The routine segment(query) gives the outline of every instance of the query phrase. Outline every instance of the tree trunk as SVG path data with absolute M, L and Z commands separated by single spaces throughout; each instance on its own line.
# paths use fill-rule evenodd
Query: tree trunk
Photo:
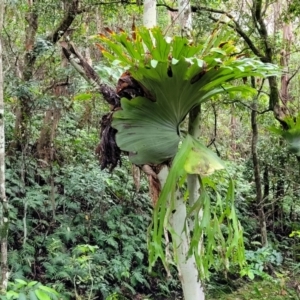
M 45 113 L 43 124 L 41 129 L 39 138 L 37 142 L 37 156 L 45 166 L 50 164 L 55 158 L 55 152 L 54 141 L 56 134 L 56 130 L 61 117 L 61 109 L 55 106 L 54 103 L 53 107 L 49 108 Z M 68 96 L 69 92 L 68 91 L 69 81 L 68 77 L 64 82 L 57 83 L 53 85 L 52 91 L 56 99 L 59 99 Z M 62 67 L 66 67 L 68 61 L 64 56 L 62 59 Z M 63 101 L 63 99 L 60 100 Z
M 0 233 L 1 255 L 0 294 L 5 294 L 7 287 L 9 274 L 8 270 L 7 253 L 7 241 L 9 222 L 9 213 L 8 202 L 6 197 L 5 186 L 5 142 L 4 119 L 4 105 L 3 82 L 4 84 L 3 75 L 2 50 L 2 31 L 3 27 L 4 5 L 4 1 L 0 1 L 0 196 L 1 200 L 0 207 Z
M 254 175 L 256 192 L 256 204 L 258 215 L 260 227 L 261 237 L 261 242 L 263 247 L 268 245 L 267 235 L 266 222 L 264 210 L 264 201 L 262 191 L 262 187 L 260 175 L 260 169 L 258 156 L 257 149 L 258 131 L 257 120 L 257 99 L 254 99 L 252 106 L 251 116 L 252 138 L 252 142 L 251 146 L 252 154 L 252 158 L 254 171 Z M 251 78 L 252 86 L 255 87 L 254 78 Z
M 45 166 L 47 165 L 54 160 L 55 154 L 54 144 L 53 144 L 56 133 L 56 131 L 61 115 L 60 109 L 58 108 L 53 108 L 46 111 L 43 124 L 37 144 L 37 153 L 38 157 L 42 162 Z
M 234 159 L 236 158 L 237 146 L 236 132 L 237 124 L 236 116 L 235 115 L 234 106 L 231 107 L 230 125 L 230 130 L 231 140 L 230 144 L 232 155 L 232 159 Z
M 174 212 L 170 219 L 170 222 L 176 234 L 177 240 L 172 242 L 175 243 L 178 262 L 179 279 L 180 279 L 183 291 L 184 299 L 187 300 L 205 300 L 205 295 L 198 277 L 198 272 L 194 256 L 188 257 L 188 250 L 190 246 L 190 242 L 189 238 L 190 234 L 190 230 L 193 230 L 194 225 L 192 221 L 188 225 L 186 219 L 187 217 L 186 204 L 182 194 L 177 191 L 175 202 Z M 180 27 L 183 35 L 190 37 L 192 26 L 192 20 L 190 4 L 189 0 L 178 0 Z M 198 106 L 192 110 L 189 117 L 189 133 L 196 138 L 199 138 L 200 134 L 200 106 Z M 197 175 L 189 175 L 187 180 L 189 195 L 189 204 L 193 205 L 200 195 L 199 191 L 200 187 L 199 181 Z
M 264 171 L 263 174 L 264 190 L 263 197 L 265 202 L 267 202 L 269 200 L 270 192 L 269 174 L 269 169 L 268 165 L 265 165 Z
M 49 173 L 48 182 L 51 188 L 50 191 L 50 198 L 52 210 L 52 219 L 55 220 L 56 212 L 55 194 L 56 190 L 55 186 L 53 170 L 53 163 L 57 158 L 55 146 L 54 142 L 58 125 L 61 118 L 61 108 L 58 108 L 54 102 L 53 106 L 48 109 L 45 113 L 43 124 L 41 129 L 39 138 L 37 142 L 37 155 L 41 167 L 48 167 L 50 172 Z M 69 78 L 67 77 L 64 82 L 56 83 L 52 86 L 52 91 L 56 99 L 61 100 L 63 103 L 63 98 L 68 96 L 69 94 L 68 88 L 69 84 Z M 62 68 L 67 66 L 68 61 L 62 53 L 62 62 L 61 64 Z
M 175 196 L 175 206 L 173 209 L 174 213 L 170 217 L 169 221 L 174 231 L 174 235 L 175 237 L 172 242 L 173 243 L 174 251 L 177 261 L 178 276 L 181 283 L 184 297 L 185 300 L 203 300 L 205 299 L 203 290 L 200 283 L 198 279 L 198 272 L 194 256 L 187 258 L 188 251 L 190 246 L 189 231 L 190 231 L 189 226 L 186 219 L 187 215 L 186 206 L 183 196 L 178 190 Z M 165 184 L 168 173 L 168 167 L 166 166 L 158 173 L 158 178 L 162 186 Z M 196 185 L 196 190 L 199 185 L 198 179 Z
M 192 25 L 192 15 L 191 11 L 190 0 L 178 0 L 178 16 L 181 33 L 184 36 L 191 37 Z
M 25 46 L 24 65 L 24 69 L 22 75 L 22 80 L 25 82 L 29 82 L 32 78 L 34 66 L 37 57 L 34 51 L 34 47 L 36 35 L 38 28 L 38 15 L 36 7 L 32 1 L 28 1 L 28 11 L 26 14 L 25 19 L 27 23 L 25 30 Z M 14 141 L 12 144 L 12 151 L 16 150 L 21 151 L 27 143 L 28 139 L 28 125 L 31 115 L 32 99 L 29 94 L 24 93 L 19 99 L 19 106 L 16 117 L 15 126 L 15 136 Z
M 22 77 L 23 81 L 26 83 L 30 82 L 33 78 L 36 61 L 39 55 L 39 51 L 36 48 L 36 35 L 38 31 L 38 3 L 33 1 L 28 1 L 28 11 L 25 18 L 27 23 L 25 30 L 25 45 L 24 66 Z M 28 126 L 32 113 L 32 109 L 34 106 L 34 99 L 28 94 L 25 93 L 19 97 L 19 106 L 16 117 L 15 126 L 15 136 L 14 141 L 11 145 L 10 153 L 16 150 L 23 150 L 28 142 L 29 137 Z M 71 0 L 64 3 L 65 12 L 64 16 L 55 29 L 46 38 L 49 42 L 54 44 L 58 42 L 62 36 L 66 33 L 78 13 L 79 0 Z
M 156 0 L 144 0 L 144 6 L 143 21 L 143 25 L 148 28 L 154 28 L 152 27 L 156 26 Z
M 278 159 L 278 167 L 275 172 L 277 178 L 277 182 L 275 184 L 275 197 L 273 213 L 275 229 L 280 229 L 280 225 L 282 228 L 282 213 L 283 209 L 282 207 L 283 201 L 283 197 L 285 193 L 285 174 L 286 160 L 283 154 L 281 154 Z M 282 150 L 284 142 L 281 138 L 279 141 L 279 146 Z

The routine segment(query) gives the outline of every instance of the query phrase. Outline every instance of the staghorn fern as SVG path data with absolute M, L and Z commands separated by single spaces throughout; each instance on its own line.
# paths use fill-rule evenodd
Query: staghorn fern
M 138 165 L 150 164 L 154 165 L 172 162 L 168 177 L 154 209 L 152 223 L 149 229 L 149 240 L 148 244 L 150 269 L 159 257 L 167 269 L 169 262 L 165 256 L 163 235 L 165 228 L 169 231 L 174 244 L 175 234 L 168 221 L 175 206 L 175 194 L 178 187 L 182 187 L 184 180 L 189 173 L 198 175 L 201 186 L 201 195 L 192 207 L 188 208 L 189 216 L 193 215 L 195 225 L 190 237 L 189 255 L 195 258 L 200 277 L 208 277 L 211 266 L 220 270 L 227 269 L 230 261 L 242 265 L 244 261 L 243 233 L 236 216 L 233 204 L 234 198 L 234 184 L 230 180 L 226 197 L 222 199 L 215 189 L 202 177 L 208 176 L 217 170 L 223 169 L 224 165 L 218 157 L 193 137 L 180 131 L 180 125 L 193 108 L 219 94 L 225 93 L 256 94 L 255 90 L 245 85 L 230 85 L 230 81 L 250 76 L 266 77 L 279 75 L 279 70 L 273 65 L 263 63 L 256 59 L 239 57 L 234 53 L 238 53 L 227 31 L 216 29 L 203 45 L 193 45 L 184 37 L 166 38 L 159 28 L 149 29 L 141 28 L 131 36 L 123 31 L 119 34 L 109 31 L 109 36 L 99 35 L 99 40 L 108 48 L 100 47 L 104 56 L 112 62 L 118 61 L 125 71 L 133 77 L 143 91 L 140 95 L 131 99 L 121 98 L 121 110 L 114 111 L 112 125 L 116 132 L 116 143 L 121 150 L 128 153 L 130 161 Z M 207 186 L 214 189 L 217 204 L 212 208 L 210 196 L 206 191 Z M 206 238 L 205 246 L 199 253 L 199 245 L 202 235 Z M 177 260 L 176 249 L 178 245 L 173 245 L 173 260 Z M 227 226 L 227 234 L 222 230 L 222 226 Z M 219 260 L 215 261 L 218 253 Z M 202 211 L 201 219 L 198 215 Z
M 124 97 L 121 101 L 122 109 L 114 113 L 112 126 L 117 130 L 116 141 L 121 150 L 128 152 L 131 161 L 136 164 L 156 164 L 161 163 L 175 156 L 182 135 L 179 129 L 180 124 L 195 106 L 208 100 L 217 94 L 239 92 L 243 94 L 256 91 L 245 85 L 235 86 L 228 84 L 229 81 L 249 76 L 259 76 L 264 77 L 278 74 L 278 70 L 272 64 L 266 64 L 251 58 L 239 58 L 234 53 L 238 52 L 227 33 L 217 29 L 204 45 L 193 45 L 184 37 L 165 38 L 158 27 L 150 31 L 143 28 L 136 31 L 134 40 L 125 32 L 118 34 L 110 31 L 110 37 L 100 35 L 100 39 L 113 53 L 108 52 L 102 47 L 103 55 L 113 62 L 118 60 L 120 65 L 139 83 L 144 90 L 145 96 L 129 100 Z

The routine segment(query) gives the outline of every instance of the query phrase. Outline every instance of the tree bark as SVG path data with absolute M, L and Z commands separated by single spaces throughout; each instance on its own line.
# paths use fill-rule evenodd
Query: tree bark
M 144 6 L 143 21 L 143 25 L 148 28 L 154 28 L 152 27 L 156 26 L 156 0 L 144 0 Z
M 179 277 L 182 286 L 184 298 L 186 300 L 205 300 L 205 294 L 198 276 L 198 272 L 194 256 L 188 257 L 188 252 L 190 245 L 190 230 L 193 230 L 194 225 L 191 219 L 188 225 L 187 218 L 186 203 L 182 195 L 177 191 L 175 202 L 174 212 L 170 219 L 173 228 L 176 234 L 177 241 L 174 241 L 177 250 L 176 250 L 178 262 Z M 189 0 L 178 0 L 179 14 L 179 19 L 181 31 L 184 36 L 191 37 L 192 21 L 191 9 Z M 200 196 L 200 187 L 199 180 L 197 175 L 188 175 L 187 184 L 188 184 L 189 200 L 191 207 Z M 189 119 L 189 133 L 196 138 L 200 138 L 200 106 L 198 106 L 190 112 Z M 201 241 L 199 241 L 199 251 L 201 251 Z
M 0 201 L 1 199 L 0 208 L 0 233 L 1 255 L 0 292 L 0 294 L 5 294 L 7 287 L 9 274 L 8 269 L 7 242 L 8 231 L 9 221 L 9 212 L 8 201 L 6 197 L 5 184 L 5 142 L 4 119 L 4 103 L 3 82 L 4 84 L 3 75 L 2 46 L 2 37 L 3 23 L 4 11 L 5 7 L 4 5 L 4 1 L 0 1 Z
M 265 213 L 264 212 L 264 201 L 262 191 L 262 187 L 260 175 L 260 169 L 258 156 L 257 149 L 258 134 L 257 117 L 257 99 L 255 98 L 252 105 L 251 117 L 252 137 L 252 142 L 251 146 L 252 154 L 252 158 L 254 171 L 254 175 L 256 192 L 256 204 L 259 222 L 260 225 L 261 239 L 262 246 L 264 247 L 268 245 L 268 244 Z M 251 78 L 252 86 L 255 87 L 254 78 Z
M 36 48 L 36 36 L 38 29 L 38 12 L 37 3 L 33 1 L 28 1 L 28 11 L 25 18 L 27 23 L 25 30 L 25 44 L 24 69 L 22 75 L 23 82 L 29 82 L 33 77 L 36 61 L 39 55 L 39 51 Z M 34 105 L 34 99 L 29 95 L 25 94 L 20 96 L 19 101 L 19 107 L 16 115 L 15 130 L 15 138 L 11 146 L 10 152 L 13 152 L 17 150 L 21 151 L 25 148 L 29 138 L 28 126 L 32 113 L 32 109 Z M 54 44 L 66 33 L 79 11 L 78 9 L 79 5 L 79 0 L 73 0 L 66 2 L 65 11 L 66 11 L 64 16 L 59 24 L 47 38 L 48 41 Z
M 181 33 L 184 36 L 191 37 L 192 25 L 192 18 L 191 9 L 190 0 L 178 0 L 178 16 Z
M 37 59 L 37 55 L 34 50 L 35 39 L 38 28 L 38 14 L 36 8 L 33 1 L 28 1 L 28 11 L 26 14 L 25 19 L 27 23 L 25 30 L 25 46 L 24 65 L 24 69 L 21 75 L 24 82 L 28 82 L 31 80 L 33 73 L 34 65 Z M 11 145 L 12 149 L 13 148 L 11 152 L 16 151 L 14 150 L 20 151 L 24 148 L 27 143 L 28 139 L 28 132 L 27 128 L 31 114 L 32 100 L 29 94 L 23 93 L 19 99 L 19 107 L 17 111 L 16 117 L 15 128 L 15 136 L 14 141 Z
M 56 135 L 56 131 L 59 121 L 61 117 L 61 113 L 59 108 L 53 108 L 46 111 L 43 124 L 37 144 L 37 155 L 40 160 L 41 160 L 43 165 L 46 166 L 54 160 L 55 156 L 54 139 Z
M 265 202 L 267 202 L 269 198 L 270 194 L 270 190 L 269 175 L 269 166 L 267 165 L 265 165 L 263 174 L 264 190 L 263 197 Z
M 54 140 L 56 135 L 56 131 L 61 117 L 61 109 L 56 106 L 54 101 L 53 106 L 48 109 L 45 113 L 43 124 L 40 133 L 39 138 L 37 142 L 37 156 L 45 167 L 52 163 L 55 159 L 55 149 Z M 51 88 L 52 92 L 57 100 L 63 97 L 67 97 L 69 93 L 68 91 L 69 83 L 69 79 L 68 77 L 62 82 L 54 83 Z M 68 61 L 62 53 L 62 60 L 61 64 L 62 68 L 67 66 Z
M 177 189 L 175 196 L 176 198 L 174 202 L 173 214 L 170 217 L 169 221 L 174 231 L 175 238 L 172 240 L 174 251 L 177 261 L 178 276 L 181 283 L 184 297 L 185 300 L 204 300 L 205 298 L 201 285 L 198 279 L 198 272 L 194 256 L 188 257 L 187 256 L 190 245 L 190 241 L 189 234 L 190 230 L 189 225 L 187 222 L 187 218 L 186 203 L 183 198 L 183 196 Z M 168 174 L 168 167 L 166 166 L 160 170 L 158 176 L 161 186 L 165 184 Z M 198 179 L 196 185 L 196 190 L 199 185 Z
M 197 270 L 194 257 L 193 256 L 194 262 L 193 260 L 193 265 L 188 260 L 186 263 L 191 273 L 190 278 L 191 283 L 190 284 L 193 288 L 194 296 L 187 294 L 188 298 L 185 299 L 205 300 L 205 293 L 200 280 L 198 279 Z M 192 110 L 189 115 L 189 123 L 188 128 L 189 134 L 196 138 L 200 138 L 201 132 L 201 106 L 199 105 Z M 191 208 L 200 196 L 200 186 L 199 179 L 197 175 L 190 175 L 189 173 L 187 180 L 187 186 L 189 194 L 189 204 Z M 202 236 L 199 242 L 199 253 L 203 245 Z M 190 229 L 192 230 L 194 229 L 194 225 L 191 221 Z M 199 212 L 200 217 L 202 217 L 202 211 Z

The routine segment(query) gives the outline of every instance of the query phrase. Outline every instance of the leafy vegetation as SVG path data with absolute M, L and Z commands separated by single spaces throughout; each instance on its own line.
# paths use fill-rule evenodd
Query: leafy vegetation
M 190 174 L 200 174 L 202 196 L 188 208 L 188 217 L 196 224 L 191 231 L 191 253 L 199 254 L 199 236 L 203 236 L 204 247 L 196 263 L 202 274 L 207 299 L 300 299 L 300 254 L 299 115 L 299 58 L 297 38 L 288 39 L 288 32 L 297 36 L 299 29 L 294 26 L 299 16 L 295 0 L 280 10 L 276 3 L 255 0 L 250 3 L 234 1 L 191 1 L 194 21 L 193 37 L 181 38 L 177 24 L 176 5 L 171 1 L 156 1 L 160 28 L 151 32 L 141 27 L 142 3 L 98 1 L 88 0 L 42 1 L 5 1 L 4 25 L 1 34 L 4 77 L 6 171 L 6 191 L 9 212 L 8 253 L 9 281 L 6 292 L 1 284 L 1 299 L 134 299 L 182 299 L 182 290 L 176 268 L 176 236 L 166 218 L 173 213 L 174 203 L 168 199 L 179 188 L 187 204 L 189 197 L 184 179 Z M 112 128 L 118 131 L 116 135 L 117 144 L 123 151 L 120 165 L 111 172 L 100 169 L 95 152 L 99 139 L 99 121 L 113 109 Z M 132 162 L 141 165 L 158 164 L 173 160 L 170 175 L 154 209 L 149 192 L 149 173 L 138 175 L 142 168 L 132 168 Z M 142 83 L 142 94 L 129 100 L 117 95 L 121 106 L 107 105 L 101 85 L 112 95 L 129 78 Z M 200 139 L 196 139 L 188 134 L 187 114 L 201 103 Z M 253 112 L 257 112 L 258 139 L 256 150 L 253 146 Z M 1 197 L 1 247 L 5 244 L 5 229 L 2 225 L 6 207 Z M 94 78 L 86 76 L 87 64 L 95 71 Z M 1 279 L 5 269 L 3 251 L 1 251 Z M 263 223 L 267 233 L 267 245 L 262 238 Z M 258 202 L 257 189 L 259 185 L 263 197 Z M 257 184 L 254 174 L 256 169 L 261 182 Z M 124 76 L 123 70 L 129 71 L 132 77 Z M 68 59 L 62 49 L 71 53 Z M 256 164 L 253 159 L 255 151 L 258 158 Z M 273 64 L 281 65 L 282 73 Z

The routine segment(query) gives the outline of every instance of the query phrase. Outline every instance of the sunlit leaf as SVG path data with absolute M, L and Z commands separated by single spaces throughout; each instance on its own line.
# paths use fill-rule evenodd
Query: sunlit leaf
M 300 113 L 299 115 L 295 117 L 287 116 L 284 120 L 286 123 L 288 127 L 287 129 L 278 128 L 273 126 L 269 128 L 269 130 L 277 135 L 281 136 L 286 140 L 288 148 L 289 151 L 294 154 L 298 157 L 300 157 Z
M 23 286 L 27 285 L 27 282 L 21 279 L 15 279 L 15 281 Z
M 45 292 L 43 290 L 39 289 L 38 289 L 34 291 L 36 292 L 35 293 L 39 300 L 51 300 L 50 296 Z
M 37 284 L 39 282 L 37 281 L 31 281 L 28 283 L 28 287 L 31 287 Z
M 186 161 L 184 165 L 185 170 L 190 174 L 198 174 L 202 176 L 206 176 L 211 175 L 214 171 L 224 169 L 224 163 L 220 160 L 218 156 L 206 147 L 199 142 L 193 139 L 193 145 L 191 151 L 187 155 Z
M 79 94 L 75 96 L 74 95 L 74 100 L 77 101 L 83 101 L 91 99 L 93 95 L 88 93 L 81 93 L 83 94 Z

